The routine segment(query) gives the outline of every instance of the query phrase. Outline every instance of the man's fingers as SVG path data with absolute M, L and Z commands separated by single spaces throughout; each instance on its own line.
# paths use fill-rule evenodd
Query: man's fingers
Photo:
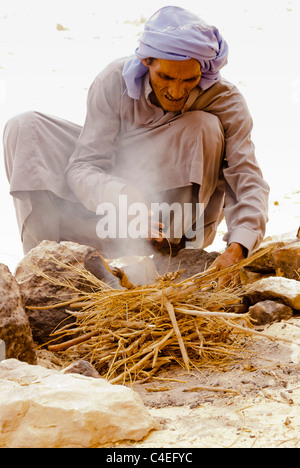
M 166 237 L 165 233 L 161 230 L 156 230 L 158 229 L 151 228 L 150 230 L 150 234 L 148 238 L 148 240 L 154 240 L 158 242 L 162 242 Z
M 162 242 L 166 237 L 165 233 L 163 232 L 163 228 L 165 227 L 163 223 L 158 221 L 152 221 L 150 217 L 150 231 L 149 235 L 148 240 L 155 240 L 159 242 Z

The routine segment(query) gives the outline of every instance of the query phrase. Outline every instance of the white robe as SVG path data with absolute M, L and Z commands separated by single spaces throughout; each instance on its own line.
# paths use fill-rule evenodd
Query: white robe
M 132 185 L 151 200 L 152 194 L 190 185 L 194 183 L 200 185 L 199 202 L 204 204 L 205 227 L 210 231 L 205 246 L 212 242 L 224 206 L 228 231 L 224 238 L 228 243 L 239 242 L 250 251 L 258 246 L 264 236 L 267 214 L 269 188 L 263 177 L 255 156 L 254 146 L 251 139 L 252 120 L 244 99 L 236 87 L 222 79 L 206 91 L 195 87 L 181 113 L 165 112 L 150 102 L 149 96 L 152 91 L 148 75 L 144 76 L 142 93 L 139 100 L 133 100 L 126 94 L 122 71 L 125 59 L 114 62 L 97 76 L 89 91 L 86 120 L 83 128 L 70 122 L 36 112 L 31 112 L 17 116 L 9 121 L 4 132 L 4 150 L 7 173 L 10 183 L 10 192 L 14 198 L 19 226 L 22 233 L 24 224 L 32 209 L 29 194 L 36 191 L 48 191 L 65 200 L 83 205 L 88 212 L 95 213 L 100 202 L 116 202 L 124 185 Z

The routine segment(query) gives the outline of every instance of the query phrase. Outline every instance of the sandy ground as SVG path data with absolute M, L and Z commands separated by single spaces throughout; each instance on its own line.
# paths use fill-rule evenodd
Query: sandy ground
M 211 363 L 208 367 L 192 368 L 188 373 L 184 368 L 174 364 L 163 368 L 150 379 L 127 385 L 137 392 L 153 417 L 157 420 L 159 426 L 142 441 L 136 442 L 129 440 L 103 446 L 110 449 L 183 449 L 214 448 L 300 448 L 300 312 L 288 320 L 262 326 L 257 326 L 254 330 L 269 337 L 253 336 L 244 339 L 244 345 L 234 358 L 230 359 L 221 366 L 216 367 Z M 56 360 L 46 351 L 40 350 L 38 364 L 58 368 Z
M 160 429 L 152 432 L 145 440 L 137 444 L 128 443 L 116 444 L 115 447 L 159 448 L 300 448 L 300 346 L 279 341 L 283 338 L 300 342 L 300 316 L 295 316 L 290 320 L 258 328 L 274 337 L 274 341 L 264 338 L 259 338 L 249 341 L 246 347 L 246 356 L 234 362 L 229 362 L 227 367 L 221 371 L 209 369 L 197 369 L 188 373 L 183 369 L 177 367 L 160 373 L 154 381 L 134 385 L 134 389 L 139 393 L 152 415 L 158 419 L 161 425 Z
M 66 0 L 37 1 L 1 0 L 0 19 L 0 127 L 1 134 L 7 120 L 14 115 L 32 109 L 60 116 L 81 124 L 84 120 L 87 90 L 96 75 L 111 59 L 133 53 L 144 19 L 169 2 L 155 0 L 151 2 L 113 0 L 103 8 L 103 3 L 95 0 L 81 2 Z M 136 388 L 153 415 L 161 421 L 161 429 L 150 434 L 138 447 L 299 447 L 300 404 L 299 355 L 297 348 L 282 342 L 262 339 L 253 341 L 248 361 L 232 362 L 224 372 L 195 371 L 195 375 L 189 375 L 180 368 L 162 376 L 165 380 L 158 380 L 140 385 Z M 299 151 L 300 105 L 300 62 L 296 59 L 300 44 L 298 29 L 300 18 L 300 6 L 298 0 L 236 0 L 201 2 L 186 0 L 172 3 L 192 10 L 219 27 L 230 46 L 230 61 L 222 75 L 237 84 L 245 96 L 254 120 L 253 138 L 256 144 L 258 160 L 271 187 L 270 216 L 267 235 L 296 231 L 300 223 Z M 23 255 L 1 154 L 0 173 L 1 218 L 0 243 L 0 261 L 8 265 L 12 272 Z M 267 328 L 269 333 L 300 341 L 300 327 L 299 316 L 285 323 L 275 324 Z M 222 223 L 214 249 L 223 248 L 221 239 L 226 227 Z M 200 387 L 212 387 L 214 390 L 201 390 Z M 220 392 L 218 387 L 224 388 L 227 392 Z M 134 446 L 129 442 L 121 446 Z

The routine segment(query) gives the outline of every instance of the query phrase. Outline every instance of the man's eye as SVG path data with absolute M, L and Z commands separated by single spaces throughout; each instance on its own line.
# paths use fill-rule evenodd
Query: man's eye
M 161 78 L 165 80 L 172 80 L 172 78 L 166 75 L 160 75 L 160 79 Z
M 189 79 L 184 80 L 187 82 L 192 82 L 198 80 L 196 79 L 200 79 L 197 77 L 193 77 Z

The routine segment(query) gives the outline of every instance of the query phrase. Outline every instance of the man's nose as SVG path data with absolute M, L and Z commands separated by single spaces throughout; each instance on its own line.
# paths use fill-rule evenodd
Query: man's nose
M 173 82 L 169 85 L 169 87 L 168 91 L 171 98 L 175 100 L 177 100 L 181 99 L 184 95 L 184 89 L 181 83 Z

